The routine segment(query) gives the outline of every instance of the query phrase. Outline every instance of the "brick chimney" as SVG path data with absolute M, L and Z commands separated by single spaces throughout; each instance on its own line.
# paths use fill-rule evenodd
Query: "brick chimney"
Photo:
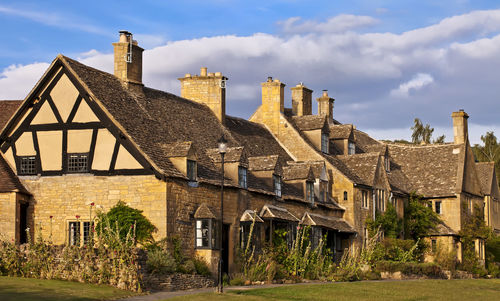
M 292 115 L 297 116 L 312 115 L 312 93 L 313 91 L 304 86 L 302 82 L 294 87 L 291 88 L 292 94 Z
M 137 41 L 133 40 L 133 37 L 131 33 L 127 31 L 120 31 L 119 42 L 113 43 L 114 49 L 114 75 L 119 78 L 126 87 L 138 92 L 142 92 L 143 83 L 142 82 L 142 54 L 144 49 L 138 46 Z
M 278 79 L 272 79 L 272 77 L 268 77 L 267 81 L 261 84 L 262 88 L 262 122 L 268 126 L 271 131 L 275 134 L 277 134 L 279 130 L 280 116 L 284 111 L 284 90 L 285 84 L 281 83 Z
M 454 144 L 461 144 L 466 142 L 468 138 L 468 122 L 467 120 L 469 116 L 468 115 L 463 109 L 461 109 L 457 112 L 453 112 L 451 116 L 453 120 Z
M 318 115 L 328 116 L 327 117 L 327 119 L 329 124 L 333 124 L 333 111 L 334 99 L 329 97 L 328 95 L 328 91 L 327 90 L 323 90 L 322 96 L 319 98 L 317 98 L 318 104 Z
M 183 78 L 179 78 L 181 85 L 181 97 L 205 104 L 210 108 L 217 117 L 221 123 L 224 123 L 225 117 L 225 95 L 226 90 L 225 85 L 228 78 L 223 76 L 221 72 L 209 73 L 206 67 L 202 67 L 200 71 L 200 75 L 196 75 L 186 74 Z

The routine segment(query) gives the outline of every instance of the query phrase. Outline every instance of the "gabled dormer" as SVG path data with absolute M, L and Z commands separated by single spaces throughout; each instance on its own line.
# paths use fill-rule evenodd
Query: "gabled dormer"
M 181 172 L 191 183 L 195 183 L 198 179 L 197 156 L 195 147 L 191 141 L 183 141 L 179 142 L 158 145 L 160 149 L 171 162 L 177 170 Z
M 231 179 L 234 185 L 244 189 L 248 189 L 248 166 L 249 166 L 247 153 L 244 147 L 228 147 L 225 154 L 224 159 L 224 172 L 225 176 Z M 206 152 L 208 156 L 220 170 L 222 163 L 222 158 L 218 150 L 219 149 L 208 149 Z
M 354 134 L 354 128 L 352 124 L 346 124 L 342 125 L 329 125 L 329 136 L 333 150 L 331 150 L 331 154 L 342 155 L 352 155 L 356 153 L 356 148 Z
M 299 131 L 308 138 L 308 139 L 314 146 L 317 150 L 329 155 L 329 137 L 330 131 L 326 117 L 322 115 L 306 115 L 304 116 L 293 116 L 291 120 Z
M 270 155 L 272 156 L 267 156 L 249 157 L 248 160 L 249 166 L 249 170 L 252 174 L 254 176 L 259 179 L 274 191 L 275 196 L 281 198 L 282 194 L 283 182 L 283 169 L 279 161 L 279 157 L 276 155 Z
M 310 204 L 311 206 L 315 204 L 315 200 L 316 198 L 314 186 L 315 186 L 315 177 L 311 167 L 307 164 L 303 162 L 287 165 L 283 169 L 283 176 L 284 180 L 288 185 L 293 186 L 303 192 L 303 196 L 304 200 Z

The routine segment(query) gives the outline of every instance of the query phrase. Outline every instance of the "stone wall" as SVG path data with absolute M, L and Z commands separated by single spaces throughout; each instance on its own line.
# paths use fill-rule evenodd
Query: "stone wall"
M 95 216 L 97 208 L 107 211 L 120 200 L 132 207 L 144 211 L 144 215 L 159 229 L 154 235 L 155 239 L 166 237 L 166 183 L 159 180 L 152 175 L 138 176 L 94 176 L 90 174 L 68 174 L 68 175 L 49 177 L 20 177 L 24 185 L 33 195 L 32 203 L 35 209 L 33 214 L 34 226 L 37 231 L 41 228 L 43 237 L 47 239 L 51 237 L 53 244 L 63 244 L 68 242 L 68 222 L 77 220 L 76 215 L 81 223 L 90 220 L 90 214 Z M 91 213 L 91 202 L 95 204 Z M 83 227 L 80 234 L 83 235 Z
M 9 192 L 5 193 L 0 193 L 0 226 L 2 238 L 5 238 L 9 240 L 14 240 L 16 237 L 16 227 L 17 213 L 16 206 L 17 208 L 16 196 L 16 192 Z
M 145 290 L 154 291 L 158 290 L 165 291 L 172 291 L 194 289 L 200 288 L 215 287 L 215 281 L 209 277 L 193 274 L 187 274 L 176 273 L 172 274 L 159 275 L 161 274 L 151 275 L 152 274 L 143 275 L 142 281 L 143 289 Z

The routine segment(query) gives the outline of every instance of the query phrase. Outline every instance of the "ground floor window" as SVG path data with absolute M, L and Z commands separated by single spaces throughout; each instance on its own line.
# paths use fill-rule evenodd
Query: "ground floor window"
M 219 244 L 218 240 L 219 224 L 218 222 L 212 219 L 196 219 L 195 242 L 196 248 L 203 248 L 214 249 L 218 248 Z
M 69 245 L 74 246 L 74 245 L 79 246 L 80 244 L 80 222 L 69 222 Z
M 240 245 L 242 250 L 246 250 L 245 249 L 249 243 L 251 248 L 255 245 L 256 249 L 260 248 L 260 224 L 255 223 L 253 229 L 254 230 L 251 229 L 252 225 L 252 222 L 241 222 L 240 225 Z M 252 231 L 252 232 L 252 234 L 250 238 L 250 231 Z

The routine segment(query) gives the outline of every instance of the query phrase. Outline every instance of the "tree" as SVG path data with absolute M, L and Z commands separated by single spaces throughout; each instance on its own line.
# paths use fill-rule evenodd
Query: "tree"
M 409 199 L 408 204 L 405 208 L 404 218 L 404 222 L 405 236 L 412 239 L 417 240 L 425 236 L 438 225 L 442 221 L 439 217 L 429 206 L 429 201 L 424 200 L 422 196 L 412 192 Z
M 415 144 L 421 144 L 419 143 L 424 142 L 430 145 L 431 141 L 432 135 L 434 131 L 434 128 L 431 128 L 429 124 L 423 125 L 423 124 L 419 118 L 415 118 L 414 122 L 414 126 L 411 127 L 412 133 L 412 142 Z M 444 143 L 445 135 L 441 135 L 437 139 L 432 142 L 434 143 Z
M 157 228 L 143 215 L 141 210 L 130 207 L 120 200 L 115 206 L 111 208 L 109 212 L 98 215 L 97 227 L 97 231 L 105 231 L 105 227 L 109 226 L 112 227 L 118 227 L 118 232 L 121 240 L 125 239 L 129 233 L 135 233 L 135 240 L 140 243 L 150 242 L 153 240 L 152 233 L 156 232 Z
M 475 144 L 472 149 L 477 160 L 481 162 L 495 162 L 495 168 L 499 185 L 500 185 L 500 144 L 497 140 L 497 138 L 494 134 L 494 132 L 488 132 L 483 136 L 482 134 L 481 139 L 484 145 Z

